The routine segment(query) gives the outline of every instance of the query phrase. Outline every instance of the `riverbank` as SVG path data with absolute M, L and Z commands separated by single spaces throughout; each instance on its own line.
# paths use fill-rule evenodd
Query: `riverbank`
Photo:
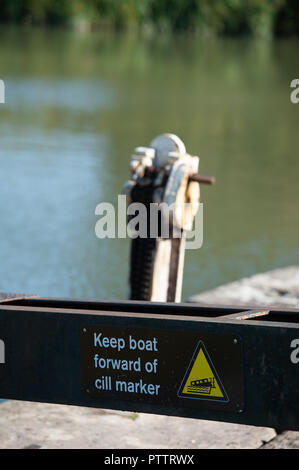
M 0 424 L 0 448 L 15 449 L 136 449 L 254 449 L 285 448 L 292 449 L 299 448 L 299 432 L 287 431 L 279 434 L 273 429 L 227 423 L 223 423 L 139 413 L 125 412 L 60 405 L 11 401 L 1 403 Z M 250 277 L 192 297 L 199 302 L 223 305 L 235 304 L 244 305 L 262 305 L 297 307 L 299 303 L 299 267 L 294 266 Z
M 219 3 L 193 1 L 194 2 L 172 2 L 170 9 L 169 3 L 158 0 L 150 0 L 139 2 L 128 0 L 112 0 L 101 2 L 94 0 L 87 2 L 83 0 L 60 0 L 60 2 L 37 2 L 3 0 L 0 15 L 0 21 L 29 26 L 36 25 L 48 25 L 72 27 L 80 31 L 96 29 L 110 30 L 140 29 L 145 31 L 166 32 L 181 32 L 240 37 L 246 35 L 268 37 L 274 35 L 291 35 L 298 34 L 298 26 L 297 22 L 298 8 L 297 3 L 290 0 L 280 0 L 280 2 L 256 2 L 245 5 L 241 2 L 235 2 L 233 8 L 230 1 L 222 2 L 221 9 Z

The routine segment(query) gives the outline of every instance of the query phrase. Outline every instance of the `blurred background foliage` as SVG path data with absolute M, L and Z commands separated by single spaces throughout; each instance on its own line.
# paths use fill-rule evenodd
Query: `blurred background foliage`
M 110 29 L 121 30 L 126 29 L 151 33 L 160 32 L 177 32 L 181 31 L 209 35 L 232 36 L 248 35 L 255 36 L 282 36 L 299 35 L 299 0 L 293 0 L 0 0 L 0 22 L 31 25 L 46 25 L 65 26 L 80 29 Z

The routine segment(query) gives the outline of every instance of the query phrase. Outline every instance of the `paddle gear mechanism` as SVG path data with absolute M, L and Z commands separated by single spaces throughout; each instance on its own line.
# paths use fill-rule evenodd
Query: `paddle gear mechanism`
M 184 144 L 180 138 L 173 134 L 163 134 L 154 138 L 148 147 L 137 147 L 132 156 L 130 165 L 131 171 L 131 177 L 124 185 L 123 192 L 127 197 L 128 203 L 141 203 L 145 209 L 146 227 L 146 234 L 142 234 L 136 229 L 134 238 L 132 237 L 130 258 L 129 299 L 138 300 L 180 302 L 182 286 L 186 231 L 192 229 L 193 220 L 199 208 L 200 194 L 199 183 L 213 184 L 215 181 L 213 177 L 198 174 L 199 157 L 188 155 Z M 133 214 L 127 217 L 132 221 Z

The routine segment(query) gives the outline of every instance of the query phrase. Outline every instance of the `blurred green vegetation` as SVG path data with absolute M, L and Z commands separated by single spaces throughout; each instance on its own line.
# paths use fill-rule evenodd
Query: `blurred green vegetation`
M 250 35 L 257 36 L 286 36 L 299 34 L 299 0 L 293 0 L 0 0 L 0 22 L 33 25 L 53 25 L 73 27 L 79 29 L 129 29 L 153 32 L 170 32 L 185 31 L 194 33 L 230 36 Z

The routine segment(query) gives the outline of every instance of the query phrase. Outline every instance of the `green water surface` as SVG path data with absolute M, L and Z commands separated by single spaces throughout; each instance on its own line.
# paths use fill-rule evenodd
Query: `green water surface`
M 118 34 L 76 33 L 67 31 L 6 28 L 0 28 L 0 77 L 6 84 L 6 103 L 0 105 L 0 291 L 32 293 L 44 296 L 91 297 L 106 299 L 127 299 L 129 240 L 100 240 L 95 236 L 96 204 L 105 201 L 115 204 L 124 182 L 129 177 L 129 160 L 134 147 L 149 144 L 154 135 L 171 131 L 183 139 L 189 152 L 200 156 L 200 171 L 217 177 L 217 186 L 201 188 L 204 211 L 204 238 L 201 250 L 187 250 L 184 277 L 183 298 L 254 273 L 299 263 L 299 183 L 299 106 L 290 102 L 290 82 L 299 76 L 299 41 L 229 40 L 161 36 L 146 38 Z

